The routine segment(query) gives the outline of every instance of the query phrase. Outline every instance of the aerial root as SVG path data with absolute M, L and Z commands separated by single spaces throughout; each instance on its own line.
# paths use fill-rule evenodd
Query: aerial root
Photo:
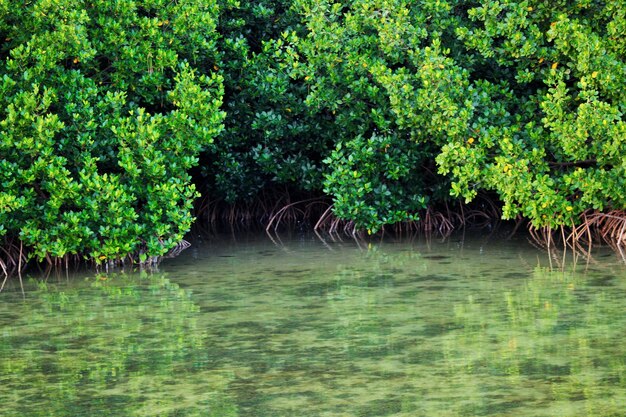
M 176 246 L 169 250 L 167 254 L 163 256 L 165 257 L 163 258 L 173 258 L 178 256 L 183 251 L 191 246 L 191 243 L 190 243 L 184 239 L 179 242 L 178 242 Z
M 20 277 L 20 283 L 22 282 L 21 275 L 26 265 L 28 258 L 28 254 L 26 253 L 22 242 L 16 243 L 14 239 L 4 239 L 4 241 L 0 241 L 0 276 L 4 276 L 4 277 L 0 286 L 0 292 L 3 289 L 9 277 L 16 275 Z
M 561 226 L 555 229 L 548 227 L 539 227 L 529 226 L 530 240 L 536 247 L 550 251 L 560 248 L 564 251 L 572 250 L 574 256 L 582 256 L 590 260 L 593 244 L 607 244 L 626 261 L 626 215 L 626 211 L 616 210 L 606 213 L 588 210 L 580 215 L 578 224 L 573 222 L 571 226 Z

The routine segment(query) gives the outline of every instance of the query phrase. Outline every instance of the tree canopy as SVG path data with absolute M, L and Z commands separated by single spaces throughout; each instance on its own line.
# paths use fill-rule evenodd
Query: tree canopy
M 124 0 L 120 1 L 38 0 L 19 4 L 2 0 L 0 6 L 0 230 L 5 240 L 18 239 L 40 258 L 79 254 L 96 259 L 118 259 L 134 253 L 145 259 L 163 254 L 180 240 L 191 225 L 193 200 L 197 195 L 189 170 L 200 168 L 202 193 L 233 203 L 253 199 L 269 188 L 280 187 L 330 196 L 335 215 L 373 233 L 388 224 L 417 219 L 425 208 L 453 199 L 473 200 L 481 191 L 495 194 L 505 219 L 524 218 L 537 228 L 576 224 L 590 210 L 601 212 L 626 209 L 626 5 L 623 1 L 433 0 L 418 2 L 403 0 L 263 0 L 251 3 L 232 0 Z
M 218 7 L 214 1 L 121 1 L 42 0 L 16 5 L 8 0 L 0 2 L 0 30 L 2 41 L 0 68 L 0 184 L 0 233 L 16 236 L 39 258 L 81 254 L 99 260 L 118 259 L 137 253 L 141 260 L 163 254 L 183 237 L 192 223 L 191 210 L 196 193 L 188 172 L 197 162 L 199 151 L 210 145 L 222 126 L 222 78 L 212 69 L 216 61 L 216 27 Z

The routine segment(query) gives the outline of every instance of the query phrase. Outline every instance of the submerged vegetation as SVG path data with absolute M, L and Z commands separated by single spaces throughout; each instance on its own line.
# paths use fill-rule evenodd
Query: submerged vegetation
M 168 272 L 89 274 L 67 280 L 61 270 L 44 280 L 26 280 L 24 297 L 17 289 L 3 293 L 0 305 L 0 399 L 3 417 L 143 416 L 204 417 L 312 416 L 391 417 L 436 416 L 622 416 L 626 405 L 626 361 L 624 299 L 626 292 L 626 269 L 607 251 L 598 251 L 613 258 L 577 267 L 569 259 L 565 268 L 551 268 L 550 257 L 523 244 L 486 239 L 439 243 L 419 236 L 414 240 L 374 242 L 369 250 L 361 250 L 352 242 L 323 242 L 298 238 L 274 245 L 267 241 L 224 239 L 198 246 L 196 254 L 187 252 L 167 266 Z
M 459 1 L 357 0 L 338 2 L 326 0 L 265 0 L 250 2 L 231 0 L 126 0 L 122 1 L 42 0 L 16 3 L 0 1 L 0 272 L 15 270 L 31 257 L 53 261 L 74 256 L 105 262 L 127 259 L 145 263 L 173 248 L 190 228 L 197 183 L 203 198 L 196 215 L 233 222 L 256 217 L 269 226 L 282 219 L 310 214 L 309 226 L 374 233 L 389 225 L 417 224 L 427 218 L 427 227 L 449 229 L 471 217 L 455 214 L 461 203 L 477 205 L 469 211 L 477 222 L 489 215 L 528 223 L 536 236 L 549 242 L 555 230 L 572 247 L 601 239 L 618 246 L 626 242 L 626 119 L 626 6 L 623 1 Z

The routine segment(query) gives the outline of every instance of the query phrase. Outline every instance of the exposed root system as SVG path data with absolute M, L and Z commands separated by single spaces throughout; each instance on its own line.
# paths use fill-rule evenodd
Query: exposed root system
M 281 229 L 310 230 L 332 234 L 342 233 L 347 235 L 363 237 L 365 233 L 352 221 L 339 218 L 333 213 L 333 205 L 328 197 L 302 196 L 295 198 L 283 191 L 282 193 L 268 193 L 251 202 L 231 206 L 221 201 L 212 201 L 206 200 L 198 207 L 198 217 L 205 220 L 207 224 L 215 229 L 226 224 L 232 228 L 242 227 L 247 228 L 260 225 L 269 233 L 275 233 Z M 418 214 L 419 220 L 402 222 L 384 227 L 382 233 L 390 232 L 395 234 L 434 233 L 447 237 L 455 230 L 463 228 L 480 229 L 495 227 L 501 217 L 500 211 L 495 203 L 487 196 L 480 196 L 475 202 L 469 205 L 458 203 L 452 207 L 447 204 L 429 208 Z
M 285 191 L 265 194 L 252 202 L 241 205 L 229 205 L 222 201 L 205 200 L 198 210 L 199 223 L 195 227 L 217 230 L 219 226 L 228 225 L 233 228 L 253 229 L 257 226 L 262 226 L 268 234 L 276 234 L 280 230 L 313 231 L 317 234 L 324 233 L 341 240 L 340 234 L 362 240 L 365 236 L 364 230 L 359 230 L 353 221 L 341 219 L 334 215 L 332 203 L 328 197 L 307 196 L 295 198 Z M 591 261 L 591 248 L 598 244 L 607 244 L 626 261 L 626 211 L 618 210 L 602 213 L 589 210 L 585 212 L 570 226 L 562 226 L 556 229 L 528 226 L 530 242 L 537 247 L 549 251 L 555 259 L 564 258 L 570 250 L 574 257 L 581 256 Z M 444 237 L 459 229 L 496 229 L 502 216 L 497 204 L 486 196 L 482 196 L 470 205 L 458 203 L 451 207 L 447 204 L 435 207 L 430 207 L 419 214 L 419 220 L 403 222 L 382 228 L 381 233 L 391 233 L 397 235 L 434 234 Z M 0 292 L 10 276 L 20 276 L 29 261 L 28 251 L 19 240 L 5 239 L 0 246 Z M 47 258 L 45 263 L 51 268 L 68 269 L 83 262 L 78 255 L 68 255 L 61 258 Z M 127 262 L 134 265 L 139 263 L 132 256 L 122 260 L 108 260 L 103 263 L 94 261 L 95 269 L 106 269 L 123 267 Z M 191 245 L 184 239 L 164 256 L 168 258 L 176 256 Z M 156 267 L 163 257 L 154 257 L 140 263 L 142 267 Z M 526 221 L 518 217 L 513 233 Z
M 183 251 L 191 246 L 191 244 L 187 241 L 183 239 L 173 248 L 165 255 L 164 254 L 164 258 L 173 258 L 177 256 Z
M 537 228 L 529 225 L 530 241 L 537 247 L 550 251 L 556 248 L 562 249 L 564 253 L 568 250 L 572 250 L 575 257 L 580 255 L 591 260 L 591 250 L 594 245 L 601 244 L 608 244 L 626 263 L 626 211 L 616 210 L 606 213 L 597 212 L 589 210 L 581 214 L 578 224 L 572 224 L 572 226 L 562 226 L 556 229 L 545 227 Z
M 2 281 L 0 285 L 0 292 L 3 289 L 9 276 L 13 276 L 15 275 L 19 276 L 21 283 L 21 274 L 27 263 L 27 255 L 21 242 L 18 243 L 13 240 L 6 240 L 0 244 L 0 277 L 2 277 Z
M 84 257 L 76 254 L 68 254 L 62 257 L 47 257 L 41 262 L 30 261 L 28 252 L 21 242 L 17 244 L 12 241 L 5 240 L 0 247 L 0 293 L 4 288 L 10 276 L 15 276 L 19 277 L 21 285 L 23 271 L 29 263 L 39 267 L 41 272 L 48 276 L 53 271 L 67 271 L 76 268 L 85 263 Z M 114 259 L 109 259 L 101 261 L 92 258 L 91 263 L 95 271 L 102 271 L 119 270 L 127 265 L 138 266 L 143 269 L 150 269 L 157 268 L 162 259 L 178 256 L 181 252 L 192 245 L 185 240 L 181 240 L 178 244 L 163 256 L 157 256 L 149 257 L 143 261 L 139 261 L 139 257 L 131 255 L 122 258 Z
M 268 230 L 272 228 L 276 230 L 280 227 L 294 227 L 302 226 L 302 222 L 318 217 L 329 204 L 329 198 L 309 195 L 299 195 L 293 196 L 287 191 L 266 191 L 252 201 L 233 204 L 228 203 L 223 200 L 212 200 L 206 197 L 197 208 L 196 213 L 198 218 L 202 220 L 214 230 L 226 225 L 233 228 L 244 228 L 249 229 L 261 224 Z

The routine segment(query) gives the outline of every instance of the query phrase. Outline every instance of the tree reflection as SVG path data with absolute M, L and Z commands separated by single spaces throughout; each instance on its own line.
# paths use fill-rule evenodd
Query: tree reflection
M 489 248 L 482 244 L 435 246 L 373 244 L 364 248 L 291 247 L 285 254 L 262 247 L 228 248 L 228 256 L 214 256 L 177 270 L 176 280 L 188 286 L 183 289 L 162 274 L 96 276 L 79 286 L 41 284 L 37 291 L 27 292 L 27 302 L 0 302 L 0 361 L 2 411 L 9 416 L 69 416 L 82 415 L 266 417 L 317 416 L 339 417 L 418 416 L 561 416 L 584 415 L 619 416 L 626 407 L 626 366 L 623 342 L 626 317 L 622 312 L 626 288 L 624 268 L 597 264 L 577 270 L 551 270 L 541 253 Z
M 88 279 L 88 284 L 74 287 L 39 283 L 36 290 L 28 293 L 26 302 L 19 306 L 20 313 L 9 324 L 3 323 L 3 333 L 0 339 L 0 369 L 2 376 L 0 395 L 3 415 L 12 416 L 158 416 L 219 416 L 230 417 L 238 415 L 237 408 L 225 392 L 230 379 L 227 372 L 205 372 L 206 359 L 205 331 L 198 327 L 198 308 L 192 301 L 188 292 L 168 280 L 166 274 L 101 274 Z M 13 303 L 4 303 L 0 308 L 1 313 L 11 312 Z

